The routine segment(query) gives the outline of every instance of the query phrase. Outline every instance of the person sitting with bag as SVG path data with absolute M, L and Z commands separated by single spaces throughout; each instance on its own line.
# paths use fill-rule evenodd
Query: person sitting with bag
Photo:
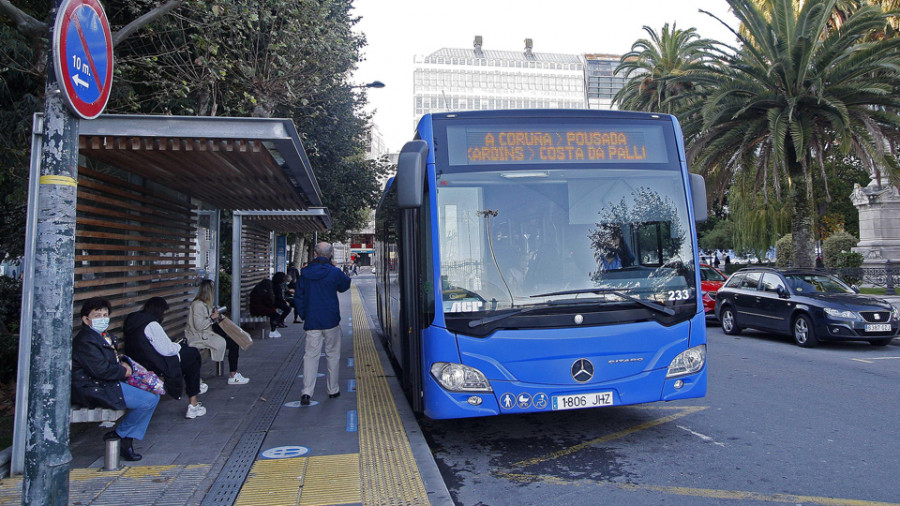
M 185 330 L 185 336 L 189 345 L 199 349 L 206 348 L 210 349 L 211 359 L 216 362 L 222 362 L 227 348 L 230 376 L 228 385 L 240 385 L 248 383 L 250 379 L 241 375 L 238 371 L 238 362 L 240 347 L 219 327 L 218 321 L 222 318 L 214 306 L 215 290 L 213 280 L 203 280 L 199 285 L 197 294 L 190 305 L 188 319 Z
M 120 455 L 126 461 L 139 461 L 143 456 L 136 453 L 133 447 L 133 439 L 142 440 L 159 400 L 158 395 L 131 385 L 126 382 L 132 375 L 132 368 L 123 356 L 118 354 L 116 338 L 106 332 L 112 307 L 107 300 L 100 297 L 92 297 L 84 302 L 80 312 L 83 326 L 73 340 L 72 355 L 72 405 L 90 408 L 98 407 L 119 410 L 129 409 L 120 421 L 116 429 L 104 435 L 103 440 L 120 439 Z
M 189 403 L 185 417 L 191 419 L 205 415 L 207 410 L 197 399 L 198 394 L 206 393 L 208 386 L 200 380 L 201 357 L 198 350 L 193 347 L 172 342 L 161 325 L 165 313 L 169 308 L 168 303 L 161 297 L 152 297 L 144 305 L 142 310 L 129 314 L 124 321 L 125 351 L 128 356 L 164 379 L 166 392 L 172 397 L 179 400 L 186 387 Z

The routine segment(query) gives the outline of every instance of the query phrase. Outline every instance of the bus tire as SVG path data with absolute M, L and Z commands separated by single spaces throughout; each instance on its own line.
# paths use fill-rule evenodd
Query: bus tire
M 812 348 L 818 345 L 819 341 L 815 334 L 815 331 L 810 317 L 805 314 L 798 314 L 795 318 L 792 325 L 792 335 L 796 344 L 802 347 Z
M 724 333 L 728 335 L 739 335 L 743 329 L 737 324 L 736 316 L 733 310 L 730 306 L 725 306 L 721 312 L 721 325 Z

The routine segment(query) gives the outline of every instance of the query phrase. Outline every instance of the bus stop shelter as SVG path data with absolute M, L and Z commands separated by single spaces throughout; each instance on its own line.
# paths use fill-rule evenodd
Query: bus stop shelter
M 153 296 L 165 297 L 171 308 L 163 326 L 171 337 L 181 335 L 198 281 L 203 278 L 218 279 L 219 225 L 221 210 L 233 211 L 235 226 L 233 233 L 233 294 L 247 294 L 257 278 L 272 272 L 274 234 L 318 232 L 331 228 L 330 216 L 322 206 L 321 192 L 293 122 L 289 119 L 104 115 L 96 119 L 79 122 L 79 153 L 76 209 L 73 329 L 81 324 L 77 315 L 84 300 L 98 295 L 109 299 L 113 307 L 109 331 L 120 336 L 123 318 Z M 11 472 L 20 474 L 23 469 L 31 345 L 37 181 L 40 173 L 34 154 L 40 152 L 43 142 L 39 133 L 33 136 L 28 220 L 14 439 Z M 233 315 L 239 323 L 241 303 L 237 303 Z M 33 131 L 38 133 L 41 118 L 38 114 Z M 259 247 L 265 241 L 273 247 Z

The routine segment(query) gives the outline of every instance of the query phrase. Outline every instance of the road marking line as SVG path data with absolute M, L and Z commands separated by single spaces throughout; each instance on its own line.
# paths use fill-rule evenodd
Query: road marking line
M 756 501 L 801 504 L 820 504 L 824 506 L 900 506 L 900 503 L 895 503 L 875 501 L 866 501 L 858 499 L 848 499 L 789 494 L 767 494 L 759 492 L 751 492 L 743 490 L 727 490 L 711 488 L 673 487 L 657 485 L 640 485 L 632 483 L 618 483 L 610 481 L 594 480 L 566 480 L 559 477 L 536 474 L 511 473 L 506 476 L 515 481 L 522 482 L 533 482 L 537 481 L 557 485 L 570 485 L 579 483 L 588 484 L 604 485 L 634 492 L 660 492 L 669 494 L 716 499 L 749 500 Z
M 572 454 L 598 443 L 602 443 L 621 438 L 646 429 L 685 417 L 691 414 L 707 409 L 709 406 L 700 406 L 690 407 L 682 407 L 679 413 L 656 419 L 604 436 L 597 438 L 535 458 L 525 460 L 512 464 L 513 468 L 530 466 Z
M 875 363 L 871 361 L 880 360 L 891 360 L 900 359 L 900 356 L 896 357 L 871 357 L 867 359 L 852 358 L 851 360 L 870 364 Z
M 707 442 L 723 447 L 727 446 L 724 443 L 718 442 L 711 437 L 698 432 L 692 430 L 684 426 L 680 425 L 676 425 L 677 427 L 686 431 L 693 435 L 694 435 Z
M 586 484 L 595 484 L 613 487 L 629 491 L 644 491 L 659 492 L 677 495 L 715 499 L 748 500 L 767 502 L 802 504 L 816 504 L 826 506 L 900 506 L 900 503 L 895 503 L 815 496 L 809 496 L 789 494 L 769 494 L 757 492 L 732 490 L 633 484 L 596 480 L 566 480 L 555 476 L 535 475 L 520 473 L 511 473 L 503 475 L 517 482 L 532 482 L 539 481 L 550 484 L 569 485 L 581 483 Z

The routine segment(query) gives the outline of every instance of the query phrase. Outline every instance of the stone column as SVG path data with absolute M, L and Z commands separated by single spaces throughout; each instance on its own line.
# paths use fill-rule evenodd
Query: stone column
M 895 186 L 891 185 L 887 177 L 875 178 L 865 187 L 856 184 L 850 198 L 854 205 L 859 210 L 860 226 L 860 241 L 854 251 L 861 253 L 864 259 L 863 267 L 883 267 L 885 261 L 889 259 L 893 262 L 900 262 L 900 194 Z

